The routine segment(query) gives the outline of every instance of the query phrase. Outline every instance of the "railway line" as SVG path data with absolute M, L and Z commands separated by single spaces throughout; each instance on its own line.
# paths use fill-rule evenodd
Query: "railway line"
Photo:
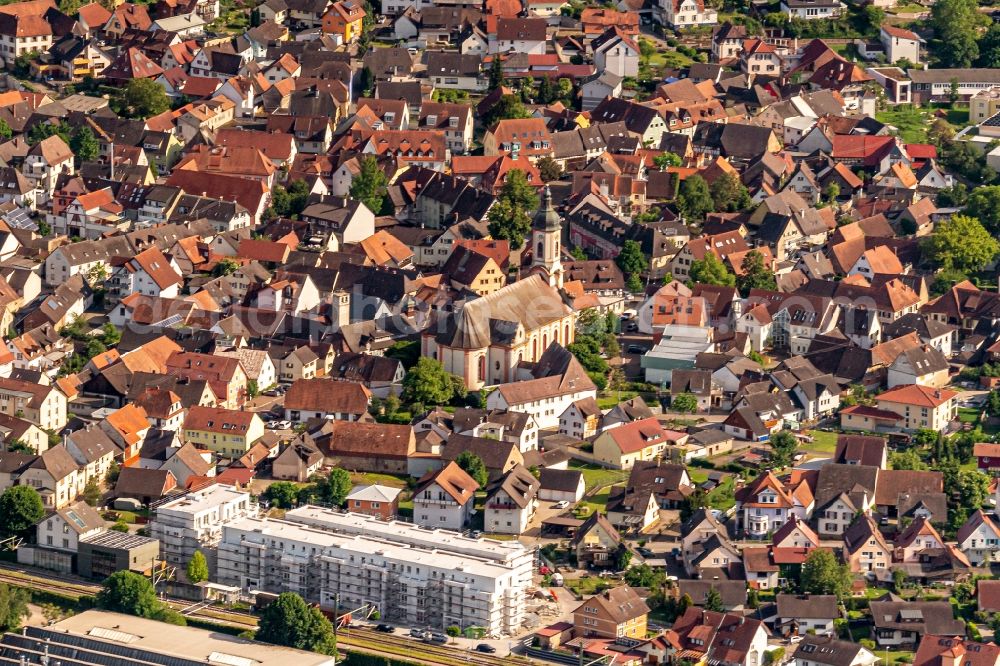
M 525 666 L 532 662 L 526 658 L 511 656 L 503 657 L 427 643 L 401 635 L 378 632 L 364 627 L 352 626 L 339 629 L 338 635 L 338 648 L 348 652 L 354 651 L 394 659 L 402 659 L 417 663 L 438 666 Z M 55 574 L 38 575 L 28 570 L 0 564 L 0 583 L 46 592 L 75 599 L 85 596 L 94 596 L 102 590 L 101 586 L 77 581 Z M 189 617 L 243 630 L 256 630 L 258 619 L 253 614 L 226 610 L 172 598 L 164 598 L 163 603 Z

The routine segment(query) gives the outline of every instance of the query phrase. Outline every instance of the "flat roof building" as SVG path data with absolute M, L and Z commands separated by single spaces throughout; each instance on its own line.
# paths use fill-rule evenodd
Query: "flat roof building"
M 112 663 L 118 666 L 147 666 L 151 664 L 170 664 L 174 666 L 302 666 L 334 666 L 336 660 L 330 656 L 252 641 L 197 628 L 167 624 L 159 621 L 97 610 L 89 610 L 44 628 L 28 626 L 16 633 L 6 633 L 0 639 L 0 664 L 49 663 L 75 664 L 81 666 L 104 666 Z
M 222 525 L 229 520 L 257 515 L 257 505 L 251 501 L 250 493 L 222 484 L 215 484 L 156 506 L 154 519 L 150 524 L 150 535 L 160 541 L 162 558 L 169 564 L 178 567 L 185 567 L 196 550 L 202 550 L 208 562 L 210 573 L 215 571 L 214 553 L 222 532 Z
M 126 570 L 145 574 L 154 568 L 160 552 L 160 542 L 156 539 L 135 534 L 110 530 L 106 530 L 94 535 L 86 537 L 80 540 L 77 551 L 77 571 L 82 577 L 103 579 L 120 570 Z
M 354 514 L 339 514 L 312 506 L 286 513 L 286 520 L 246 518 L 226 523 L 218 549 L 217 582 L 272 593 L 292 591 L 330 611 L 338 594 L 342 607 L 376 606 L 385 621 L 444 629 L 448 626 L 481 627 L 491 636 L 514 634 L 522 624 L 526 589 L 530 583 L 533 556 L 525 547 L 498 548 L 499 542 L 471 539 L 443 530 L 425 530 L 401 523 L 381 521 Z

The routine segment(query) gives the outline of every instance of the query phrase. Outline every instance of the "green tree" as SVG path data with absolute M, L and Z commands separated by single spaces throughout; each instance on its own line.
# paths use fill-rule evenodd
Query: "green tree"
M 97 482 L 96 478 L 91 477 L 87 482 L 82 492 L 82 498 L 89 506 L 97 506 L 102 496 L 102 492 L 100 487 Z
M 945 269 L 953 269 L 967 273 L 981 269 L 992 261 L 1000 251 L 1000 245 L 983 226 L 977 218 L 964 215 L 953 215 L 950 219 L 938 225 L 933 233 L 922 247 L 928 258 L 939 267 Z
M 334 631 L 330 621 L 315 607 L 311 607 L 297 594 L 286 591 L 265 607 L 261 614 L 255 639 L 263 642 L 330 655 L 335 655 Z
M 112 107 L 118 114 L 129 118 L 146 119 L 164 113 L 170 109 L 170 101 L 163 87 L 156 83 L 153 79 L 141 78 L 132 78 L 112 100 Z
M 114 573 L 105 580 L 102 586 L 102 590 L 96 595 L 95 602 L 97 607 L 106 610 L 146 618 L 156 618 L 162 612 L 162 605 L 150 580 L 140 574 L 127 570 L 122 570 Z
M 897 594 L 901 593 L 907 578 L 906 572 L 901 568 L 893 568 L 892 575 L 893 585 L 894 589 Z
M 769 461 L 769 467 L 773 469 L 779 469 L 789 466 L 793 461 L 797 446 L 797 441 L 794 435 L 790 431 L 782 430 L 770 437 L 769 441 L 771 449 L 771 453 Z
M 979 58 L 979 51 L 977 30 L 987 18 L 978 12 L 978 3 L 974 0 L 944 0 L 931 5 L 930 25 L 935 33 L 935 53 L 942 67 L 956 68 L 969 67 Z
M 614 554 L 616 571 L 624 571 L 628 569 L 633 557 L 633 553 L 630 548 L 623 543 L 620 543 Z
M 360 160 L 359 171 L 352 179 L 350 190 L 351 198 L 361 201 L 376 215 L 381 213 L 387 193 L 388 178 L 384 172 L 379 166 L 374 156 L 365 156 Z
M 686 178 L 681 184 L 677 200 L 678 209 L 688 222 L 698 222 L 703 221 L 707 213 L 712 212 L 714 203 L 710 189 L 706 181 L 700 175 L 693 175 Z
M 1000 185 L 990 185 L 975 188 L 968 195 L 964 214 L 972 218 L 976 218 L 989 233 L 995 236 L 1000 234 Z
M 0 119 L 0 139 L 9 140 L 13 135 L 13 131 L 9 125 L 4 119 Z
M 807 594 L 831 594 L 843 599 L 850 589 L 851 578 L 849 570 L 846 565 L 840 563 L 830 550 L 822 549 L 815 549 L 806 558 L 801 569 L 800 582 L 803 592 Z
M 667 151 L 653 157 L 653 164 L 661 171 L 663 171 L 672 166 L 677 167 L 681 165 L 682 161 L 681 157 L 671 152 Z
M 536 93 L 536 102 L 542 104 L 551 104 L 555 99 L 557 95 L 557 92 L 552 84 L 551 79 L 547 76 L 542 76 L 539 82 Z
M 120 468 L 116 461 L 112 461 L 105 476 L 105 482 L 110 486 L 116 485 L 120 472 Z
M 334 506 L 341 506 L 350 492 L 352 487 L 351 475 L 348 471 L 341 468 L 333 468 L 326 481 L 326 489 L 324 493 L 324 499 Z
M 96 160 L 100 151 L 100 145 L 94 133 L 89 126 L 84 125 L 77 129 L 71 137 L 70 146 L 78 161 L 82 163 Z
M 628 290 L 634 293 L 642 290 L 641 276 L 648 265 L 648 261 L 642 250 L 640 243 L 634 240 L 625 240 L 622 245 L 621 250 L 614 260 L 626 277 Z
M 775 274 L 765 265 L 764 256 L 760 251 L 753 249 L 745 255 L 741 263 L 742 274 L 736 277 L 736 284 L 743 296 L 747 297 L 752 289 L 777 290 Z
M 541 178 L 543 182 L 549 182 L 557 180 L 561 178 L 563 174 L 562 167 L 551 157 L 545 156 L 538 160 L 536 164 Z
M 240 268 L 240 264 L 232 259 L 226 258 L 219 261 L 213 269 L 213 275 L 217 276 L 217 277 L 230 275 L 234 273 Z
M 948 476 L 945 472 L 945 492 L 954 497 L 959 498 L 964 507 L 973 511 L 984 506 L 990 497 L 989 489 L 990 483 L 990 477 L 978 470 L 972 469 L 958 470 L 953 483 L 949 483 Z M 944 473 L 944 465 L 941 469 Z
M 706 594 L 704 604 L 703 606 L 706 611 L 723 612 L 725 611 L 721 595 L 715 586 L 711 586 Z
M 109 348 L 116 347 L 119 343 L 121 339 L 121 333 L 115 325 L 107 321 L 102 327 L 100 337 L 101 341 Z
M 403 401 L 409 404 L 416 403 L 421 403 L 425 405 L 438 405 L 447 404 L 454 396 L 454 385 L 450 375 L 439 361 L 426 357 L 422 357 L 407 373 L 403 381 L 403 390 L 402 395 Z
M 735 286 L 736 278 L 716 256 L 713 252 L 706 252 L 703 259 L 693 261 L 688 272 L 691 283 L 723 286 Z
M 726 173 L 714 180 L 710 187 L 710 194 L 713 201 L 715 211 L 734 212 L 744 211 L 751 207 L 752 201 L 747 189 L 735 174 Z
M 508 94 L 502 96 L 487 112 L 484 118 L 484 123 L 487 127 L 491 127 L 501 120 L 512 119 L 521 119 L 530 117 L 530 114 L 524 104 L 520 96 L 515 94 Z
M 68 146 L 70 143 L 70 127 L 61 120 L 57 122 L 41 122 L 34 125 L 28 133 L 27 142 L 32 145 L 52 136 L 59 136 Z
M 512 168 L 495 201 L 488 214 L 490 236 L 498 240 L 508 240 L 512 249 L 520 249 L 531 230 L 532 214 L 539 206 L 539 197 L 534 188 L 530 185 L 524 171 Z
M 283 509 L 291 509 L 297 505 L 299 494 L 299 488 L 295 483 L 287 481 L 278 481 L 268 486 L 266 490 L 262 493 L 262 497 L 269 502 L 272 506 Z
M 481 488 L 485 488 L 488 482 L 489 477 L 487 468 L 481 457 L 471 451 L 463 451 L 455 460 L 456 464 L 472 477 Z
M 4 583 L 0 583 L 0 631 L 10 631 L 18 629 L 25 618 L 30 614 L 28 604 L 31 599 L 31 594 L 29 590 L 10 586 Z
M 978 67 L 995 69 L 1000 67 L 1000 23 L 994 21 L 978 42 L 979 52 Z
M 206 558 L 200 550 L 196 550 L 189 561 L 186 568 L 187 579 L 193 584 L 197 584 L 209 580 L 209 571 Z
M 925 470 L 929 468 L 923 461 L 917 451 L 912 449 L 908 450 L 895 452 L 891 455 L 890 462 L 892 470 Z
M 489 90 L 495 90 L 501 88 L 506 82 L 502 63 L 499 55 L 494 55 L 489 72 Z
M 32 486 L 18 485 L 9 488 L 0 495 L 0 533 L 4 538 L 14 536 L 25 536 L 45 515 L 44 505 L 39 494 Z
M 670 406 L 672 411 L 683 413 L 693 414 L 697 412 L 698 405 L 696 397 L 690 393 L 680 393 L 672 398 Z

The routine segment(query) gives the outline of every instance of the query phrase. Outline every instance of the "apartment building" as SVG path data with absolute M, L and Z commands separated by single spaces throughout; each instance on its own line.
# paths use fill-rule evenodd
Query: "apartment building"
M 257 505 L 251 502 L 249 493 L 227 485 L 215 484 L 163 504 L 156 508 L 154 518 L 150 525 L 150 535 L 161 542 L 161 557 L 173 566 L 185 567 L 196 550 L 201 550 L 208 560 L 210 573 L 215 571 L 215 549 L 222 535 L 222 525 L 227 521 L 257 515 Z
M 451 625 L 483 627 L 488 635 L 512 634 L 521 624 L 525 587 L 517 585 L 518 572 L 499 564 L 433 548 L 416 548 L 407 544 L 361 535 L 349 536 L 283 520 L 244 518 L 224 525 L 218 551 L 217 579 L 221 583 L 271 592 L 295 592 L 324 609 L 332 609 L 338 596 L 341 604 L 351 608 L 370 603 L 378 608 L 384 620 L 443 629 Z

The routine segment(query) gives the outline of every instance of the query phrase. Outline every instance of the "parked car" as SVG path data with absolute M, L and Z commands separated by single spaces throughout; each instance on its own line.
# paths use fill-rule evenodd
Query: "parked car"
M 485 643 L 481 643 L 476 646 L 475 650 L 482 653 L 493 654 L 497 651 L 495 647 L 491 645 Z
M 448 643 L 448 638 L 445 634 L 437 632 L 432 632 L 425 640 L 432 643 L 437 643 L 444 644 Z
M 557 502 L 553 504 L 553 508 L 556 509 L 562 509 L 567 508 L 570 504 L 568 501 L 564 500 Z
M 636 332 L 638 329 L 638 324 L 634 321 L 629 321 L 625 326 L 624 330 L 627 332 Z
M 645 354 L 648 350 L 644 347 L 634 344 L 630 344 L 627 348 L 627 352 L 631 354 Z
M 375 628 L 376 631 L 384 633 L 395 633 L 395 627 L 389 624 L 381 623 L 383 624 L 378 624 Z
M 638 547 L 636 550 L 642 557 L 647 558 L 654 557 L 654 553 L 648 548 L 642 547 Z
M 412 628 L 410 631 L 410 636 L 415 638 L 424 639 L 426 634 L 425 630 L 417 628 Z

